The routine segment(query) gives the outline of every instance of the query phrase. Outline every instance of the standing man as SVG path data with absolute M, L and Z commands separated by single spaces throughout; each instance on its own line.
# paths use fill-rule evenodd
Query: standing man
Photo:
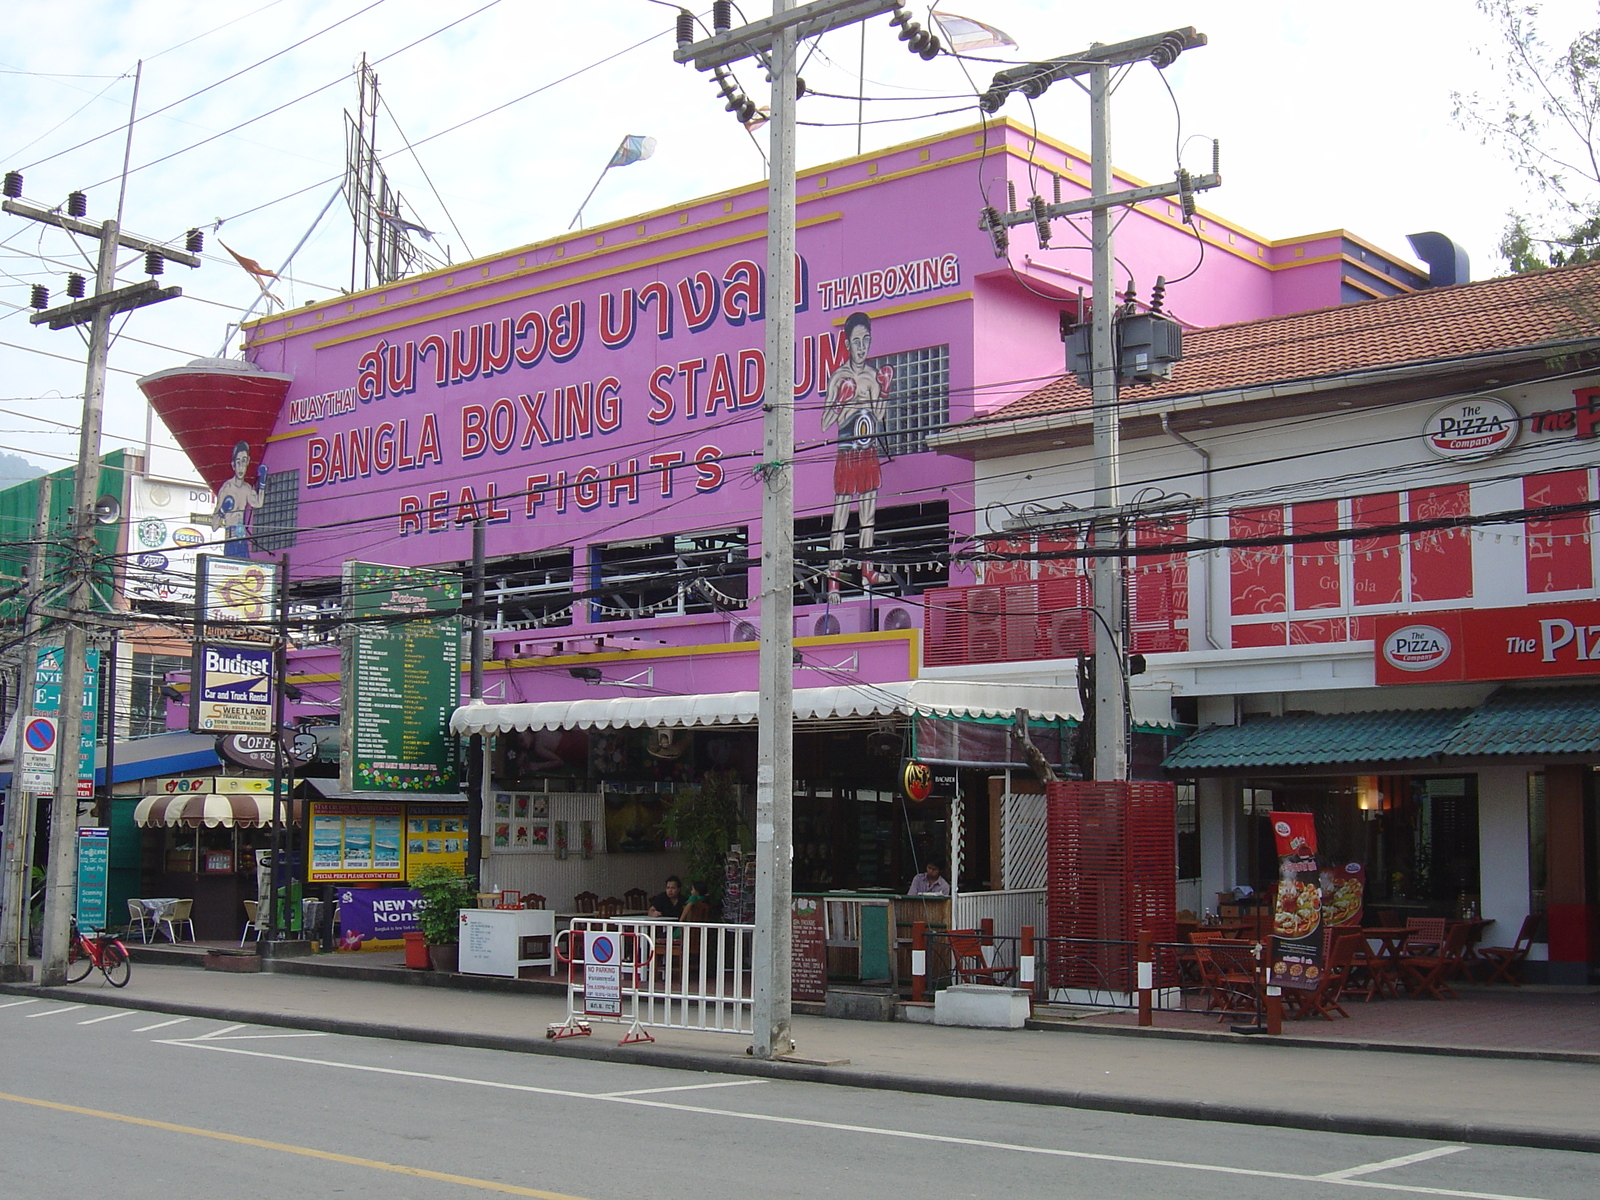
M 865 557 L 874 545 L 876 500 L 881 481 L 879 445 L 886 426 L 887 396 L 893 381 L 893 368 L 884 366 L 875 370 L 866 364 L 872 340 L 870 315 L 857 311 L 847 317 L 843 330 L 849 356 L 827 380 L 821 420 L 823 430 L 835 425 L 840 430 L 834 473 L 835 500 L 832 517 L 830 549 L 836 556 L 844 552 L 850 507 L 854 501 L 859 514 L 862 581 L 869 587 L 889 581 L 875 569 Z M 830 563 L 828 585 L 830 599 L 837 596 L 843 561 L 837 558 Z

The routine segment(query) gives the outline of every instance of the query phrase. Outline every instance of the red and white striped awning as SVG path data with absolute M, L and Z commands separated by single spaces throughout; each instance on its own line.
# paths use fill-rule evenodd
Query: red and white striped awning
M 144 797 L 135 807 L 134 820 L 138 826 L 231 826 L 250 827 L 271 825 L 273 811 L 273 796 L 263 793 L 227 794 L 200 793 L 185 795 L 157 795 Z M 291 801 L 287 804 L 289 821 L 295 825 L 301 823 L 301 805 L 299 801 Z

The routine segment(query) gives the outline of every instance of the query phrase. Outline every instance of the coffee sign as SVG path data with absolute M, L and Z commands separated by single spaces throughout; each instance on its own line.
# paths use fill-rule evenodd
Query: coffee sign
M 1470 461 L 1490 457 L 1511 447 L 1517 439 L 1521 425 L 1520 415 L 1510 404 L 1496 397 L 1484 396 L 1449 403 L 1432 413 L 1423 427 L 1423 441 L 1436 456 L 1453 461 Z

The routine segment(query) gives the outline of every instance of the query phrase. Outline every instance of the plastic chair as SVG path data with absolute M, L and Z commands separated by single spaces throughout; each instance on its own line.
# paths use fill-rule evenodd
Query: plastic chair
M 155 930 L 155 924 L 141 903 L 135 899 L 127 899 L 127 905 L 129 922 L 128 927 L 130 935 L 137 931 L 142 942 L 148 943 Z
M 1520 965 L 1527 959 L 1531 946 L 1541 933 L 1544 920 L 1543 914 L 1529 914 L 1523 921 L 1513 946 L 1499 946 L 1477 947 L 1477 955 L 1481 961 L 1492 968 L 1490 975 L 1485 979 L 1484 983 L 1508 982 L 1517 987 L 1523 986 L 1520 976 Z
M 176 930 L 178 926 L 186 926 L 188 931 L 188 940 L 194 942 L 195 936 L 191 915 L 193 899 L 182 899 L 177 901 L 170 913 L 161 919 L 160 925 L 165 927 L 169 940 L 174 943 L 178 941 Z
M 240 940 L 240 947 L 244 946 L 245 942 L 251 935 L 254 930 L 255 940 L 259 941 L 261 934 L 261 928 L 258 918 L 259 904 L 257 900 L 242 900 L 247 919 Z

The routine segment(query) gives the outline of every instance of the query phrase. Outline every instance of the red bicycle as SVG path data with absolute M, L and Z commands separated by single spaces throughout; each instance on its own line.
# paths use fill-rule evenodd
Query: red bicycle
M 108 931 L 102 930 L 92 935 L 83 933 L 74 923 L 72 929 L 72 942 L 69 948 L 66 971 L 66 982 L 71 983 L 81 982 L 97 967 L 111 986 L 120 988 L 126 986 L 131 976 L 131 967 L 128 953 L 122 942 Z

